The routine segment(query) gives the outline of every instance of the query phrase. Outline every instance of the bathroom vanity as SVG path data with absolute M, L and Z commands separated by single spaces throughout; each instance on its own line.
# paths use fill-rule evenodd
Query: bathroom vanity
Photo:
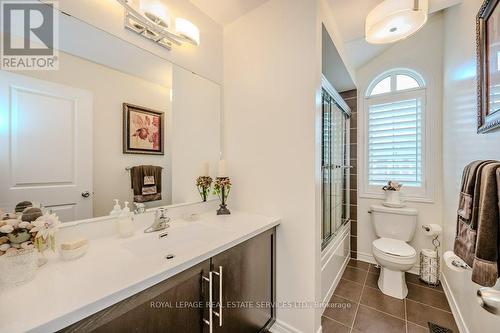
M 160 233 L 145 234 L 142 229 L 150 224 L 153 217 L 152 213 L 137 215 L 135 223 L 137 230 L 131 238 L 122 239 L 111 234 L 115 227 L 113 221 L 86 221 L 66 227 L 61 231 L 61 240 L 83 234 L 89 237 L 90 246 L 88 252 L 79 260 L 64 262 L 54 255 L 45 266 L 41 267 L 33 280 L 23 285 L 3 290 L 0 299 L 0 332 L 122 332 L 126 331 L 145 332 L 257 332 L 268 329 L 274 321 L 275 281 L 276 227 L 279 223 L 279 219 L 238 212 L 225 216 L 216 216 L 214 210 L 199 215 L 198 221 L 190 222 L 175 217 L 167 230 L 168 236 L 160 238 Z M 37 309 L 27 317 L 19 310 L 27 303 Z M 174 258 L 166 259 L 171 254 Z

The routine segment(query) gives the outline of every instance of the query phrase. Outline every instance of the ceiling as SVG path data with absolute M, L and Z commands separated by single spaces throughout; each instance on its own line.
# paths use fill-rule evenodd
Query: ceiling
M 241 16 L 263 4 L 269 0 L 189 0 L 193 4 L 215 21 L 223 26 L 232 22 Z
M 355 69 L 359 68 L 391 46 L 391 44 L 379 45 L 368 44 L 365 40 L 365 18 L 372 9 L 384 0 L 327 0 L 337 24 L 340 34 L 345 44 L 346 55 Z M 462 2 L 462 0 L 429 0 L 429 12 L 434 13 L 445 8 L 455 5 Z
M 388 48 L 391 44 L 385 45 L 375 45 L 367 43 L 364 38 L 365 18 L 372 9 L 384 0 L 324 0 L 329 4 L 338 27 L 341 36 L 345 44 L 346 55 L 351 65 L 356 69 L 362 66 Z M 229 24 L 244 15 L 268 1 L 269 0 L 188 0 L 215 21 L 223 26 Z M 448 7 L 461 3 L 464 0 L 429 0 L 429 12 L 433 13 Z

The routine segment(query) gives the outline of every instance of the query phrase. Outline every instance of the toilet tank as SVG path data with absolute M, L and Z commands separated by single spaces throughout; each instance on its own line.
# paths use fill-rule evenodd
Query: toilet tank
M 401 240 L 407 242 L 413 239 L 417 222 L 418 210 L 411 208 L 391 208 L 380 205 L 372 205 L 370 207 L 371 219 L 377 236 Z

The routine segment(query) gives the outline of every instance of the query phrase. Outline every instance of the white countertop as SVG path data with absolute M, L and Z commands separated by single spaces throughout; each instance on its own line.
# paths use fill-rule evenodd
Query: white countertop
M 257 235 L 279 224 L 279 219 L 238 212 L 225 216 L 217 216 L 212 212 L 200 214 L 200 219 L 194 223 L 178 220 L 171 221 L 171 227 L 165 230 L 170 234 L 162 240 L 157 236 L 163 232 L 147 234 L 142 233 L 142 225 L 131 238 L 121 239 L 116 236 L 91 239 L 88 251 L 84 256 L 74 261 L 62 261 L 55 255 L 49 259 L 48 263 L 40 268 L 33 280 L 25 284 L 0 291 L 0 333 L 29 332 L 53 332 L 70 325 L 158 283 L 217 254 Z M 175 258 L 170 260 L 165 259 L 166 254 L 175 254 Z

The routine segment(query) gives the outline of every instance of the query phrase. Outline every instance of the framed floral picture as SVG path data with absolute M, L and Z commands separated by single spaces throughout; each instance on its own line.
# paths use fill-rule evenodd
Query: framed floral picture
M 495 129 L 500 128 L 500 7 L 499 0 L 485 0 L 477 16 L 476 24 L 477 54 L 477 66 L 478 78 L 477 82 L 478 110 L 477 118 L 478 126 L 478 133 L 485 133 Z
M 147 108 L 126 103 L 123 103 L 123 153 L 128 154 L 139 154 L 164 155 L 164 113 L 152 110 Z

